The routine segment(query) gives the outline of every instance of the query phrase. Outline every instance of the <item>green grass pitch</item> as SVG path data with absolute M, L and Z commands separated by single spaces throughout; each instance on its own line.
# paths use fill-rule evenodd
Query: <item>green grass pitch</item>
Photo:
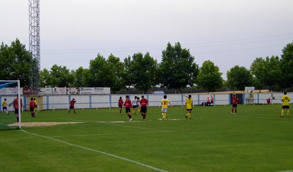
M 67 171 L 74 172 L 151 172 L 158 171 L 181 172 L 234 172 L 266 172 L 289 171 L 293 170 L 293 111 L 291 117 L 286 117 L 286 111 L 283 118 L 279 118 L 281 111 L 281 105 L 238 105 L 238 115 L 231 115 L 231 106 L 195 107 L 190 120 L 185 118 L 186 110 L 182 107 L 169 107 L 166 121 L 159 120 L 161 116 L 160 107 L 152 107 L 148 108 L 147 120 L 143 122 L 140 114 L 133 115 L 133 122 L 128 122 L 127 114 L 120 115 L 118 108 L 108 109 L 89 109 L 85 110 L 77 109 L 77 114 L 68 114 L 67 110 L 47 111 L 42 111 L 36 114 L 36 118 L 31 118 L 29 112 L 24 112 L 21 122 L 80 122 L 76 124 L 36 127 L 21 127 L 25 131 L 17 130 L 10 130 L 0 131 L 0 171 L 6 172 L 63 172 Z

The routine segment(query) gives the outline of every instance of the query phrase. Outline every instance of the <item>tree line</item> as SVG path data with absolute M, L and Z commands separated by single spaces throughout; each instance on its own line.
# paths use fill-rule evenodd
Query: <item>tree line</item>
M 150 54 L 135 53 L 127 57 L 122 61 L 117 57 L 112 54 L 106 58 L 99 54 L 89 62 L 89 68 L 85 68 L 81 67 L 75 70 L 70 70 L 65 66 L 53 65 L 50 70 L 44 69 L 40 71 L 40 83 L 41 87 L 110 87 L 112 92 L 114 93 L 123 89 L 133 87 L 138 90 L 146 92 L 157 86 L 173 89 L 179 91 L 187 87 L 193 87 L 202 88 L 209 92 L 213 92 L 225 87 L 232 89 L 244 90 L 244 86 L 253 86 L 259 89 L 266 88 L 277 91 L 292 89 L 293 85 L 293 43 L 289 43 L 283 48 L 281 57 L 273 56 L 264 58 L 260 57 L 256 58 L 252 63 L 249 69 L 236 65 L 226 73 L 227 80 L 224 80 L 218 66 L 209 60 L 203 62 L 202 67 L 196 64 L 194 56 L 191 55 L 189 50 L 185 48 L 183 48 L 179 42 L 174 45 L 168 43 L 166 49 L 162 51 L 162 59 L 159 64 Z M 35 69 L 35 65 L 34 60 L 28 50 L 17 39 L 9 45 L 2 43 L 0 49 L 0 76 L 2 80 L 11 80 L 20 79 L 22 87 L 29 86 L 30 75 L 31 69 Z

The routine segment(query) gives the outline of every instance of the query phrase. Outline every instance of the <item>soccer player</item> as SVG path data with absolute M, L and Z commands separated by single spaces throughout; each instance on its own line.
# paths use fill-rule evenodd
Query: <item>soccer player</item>
M 136 95 L 132 101 L 133 108 L 133 112 L 135 116 L 136 114 L 137 108 L 138 106 L 137 97 Z
M 162 110 L 161 110 L 163 118 L 162 116 L 162 120 L 165 120 L 166 118 L 168 105 L 169 103 L 171 107 L 172 106 L 171 102 L 167 99 L 167 95 L 164 95 L 164 100 L 163 98 L 161 102 L 162 108 Z
M 120 97 L 118 101 L 118 106 L 120 109 L 120 115 L 122 115 L 123 101 L 122 97 Z
M 35 112 L 38 111 L 38 104 L 35 98 L 34 99 L 35 106 L 34 109 Z
M 31 97 L 30 106 L 31 117 L 35 117 L 34 110 L 35 106 L 35 102 L 33 97 L 32 99 Z
M 4 100 L 2 103 L 3 113 L 6 113 L 8 115 L 9 114 L 7 110 L 7 101 L 5 97 Z
M 74 112 L 74 114 L 76 114 L 74 104 L 75 106 L 76 100 L 73 98 L 70 102 L 69 115 L 72 108 Z
M 239 101 L 239 99 L 234 95 L 236 94 L 232 94 L 232 109 L 231 114 L 236 114 L 237 112 L 237 105 Z M 235 113 L 234 111 L 235 108 Z
M 186 120 L 187 118 L 191 119 L 191 115 L 193 108 L 193 101 L 191 97 L 191 95 L 189 95 L 187 99 L 185 101 L 185 107 L 188 113 L 185 115 Z
M 137 109 L 140 113 L 140 99 L 137 95 L 137 105 L 138 105 Z
M 19 108 L 18 100 L 18 96 L 17 94 L 17 98 L 15 98 L 13 102 L 8 105 L 11 106 L 12 104 L 15 110 L 15 112 L 17 119 L 17 124 L 19 121 L 19 109 L 20 111 L 21 110 L 23 106 L 22 102 L 22 98 L 20 98 L 20 102 L 21 106 L 20 104 L 20 109 Z
M 124 105 L 126 108 L 126 112 L 129 118 L 129 121 L 132 121 L 132 117 L 130 112 L 132 112 L 130 110 L 132 106 L 131 99 L 130 101 L 129 96 L 126 96 L 126 99 Z
M 142 100 L 141 98 L 140 103 L 141 111 L 140 111 L 144 121 L 145 120 L 146 120 L 147 107 L 149 106 L 148 101 L 148 100 L 143 97 L 145 96 L 141 96 Z
M 281 100 L 283 103 L 281 114 L 280 118 L 281 117 L 283 117 L 284 111 L 284 109 L 287 109 L 287 117 L 289 117 L 289 107 L 290 97 L 288 96 L 286 91 L 285 90 L 283 97 L 282 95 L 282 100 Z
M 214 99 L 212 95 L 211 96 L 211 104 L 214 104 Z
M 207 102 L 206 100 L 207 106 L 210 106 L 210 101 L 208 96 L 207 98 Z

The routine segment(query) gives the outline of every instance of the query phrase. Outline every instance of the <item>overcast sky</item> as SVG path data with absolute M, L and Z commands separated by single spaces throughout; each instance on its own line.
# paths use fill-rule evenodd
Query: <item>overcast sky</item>
M 169 41 L 173 46 L 177 41 L 181 43 L 182 47 L 188 49 L 195 58 L 195 62 L 201 66 L 204 61 L 211 60 L 219 67 L 223 78 L 226 79 L 226 72 L 236 65 L 248 68 L 256 57 L 281 56 L 283 47 L 293 42 L 293 0 L 82 0 L 40 0 L 41 14 L 41 69 L 49 69 L 55 64 L 63 66 L 74 70 L 81 66 L 89 69 L 89 62 L 96 57 L 98 53 L 107 58 L 111 53 L 122 60 L 128 56 L 140 52 L 144 53 L 148 52 L 160 63 L 162 52 L 166 47 Z M 28 11 L 29 5 L 28 0 L 0 0 L 0 41 L 8 45 L 17 38 L 29 49 L 29 16 Z

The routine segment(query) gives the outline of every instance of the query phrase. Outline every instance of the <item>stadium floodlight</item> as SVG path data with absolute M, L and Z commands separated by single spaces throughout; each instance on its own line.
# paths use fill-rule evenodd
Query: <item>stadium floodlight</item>
M 20 86 L 20 81 L 18 80 L 0 80 L 0 99 L 1 101 L 2 97 L 9 97 L 10 99 L 10 101 L 15 99 L 16 94 L 18 97 L 18 104 L 20 108 L 19 109 L 19 119 L 18 126 L 20 130 L 21 128 L 21 104 L 20 99 L 21 101 Z M 1 126 L 4 128 L 8 126 L 11 126 L 11 121 L 14 123 L 16 123 L 15 121 L 15 116 L 13 114 L 9 115 L 7 115 L 8 117 L 9 116 L 10 120 L 4 122 L 2 121 L 0 116 L 0 128 Z M 12 87 L 6 88 L 7 87 L 13 85 L 15 85 L 16 83 L 17 87 L 11 88 Z M 3 120 L 4 118 L 4 117 L 2 118 Z M 13 118 L 14 120 L 11 120 Z M 1 105 L 2 107 L 2 104 Z

